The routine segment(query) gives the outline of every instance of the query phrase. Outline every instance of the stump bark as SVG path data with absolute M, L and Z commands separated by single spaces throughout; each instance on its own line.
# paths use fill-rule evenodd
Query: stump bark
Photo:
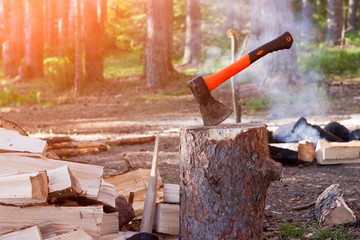
M 181 130 L 180 136 L 181 144 L 181 172 L 180 209 L 180 239 L 263 239 L 264 208 L 267 189 L 272 181 L 281 179 L 282 165 L 272 160 L 269 153 L 266 125 L 256 124 L 237 124 L 235 125 L 225 125 L 206 127 L 195 127 Z

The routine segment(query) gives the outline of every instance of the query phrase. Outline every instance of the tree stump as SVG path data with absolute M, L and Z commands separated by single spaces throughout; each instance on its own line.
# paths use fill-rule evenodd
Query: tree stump
M 181 167 L 180 214 L 180 239 L 263 239 L 264 208 L 267 190 L 271 182 L 275 180 L 280 180 L 282 172 L 282 165 L 272 160 L 269 153 L 266 125 L 258 124 L 236 124 L 182 129 L 180 135 L 181 143 Z

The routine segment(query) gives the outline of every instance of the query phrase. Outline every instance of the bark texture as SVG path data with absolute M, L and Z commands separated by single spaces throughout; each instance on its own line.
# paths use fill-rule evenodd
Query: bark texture
M 327 36 L 326 41 L 329 46 L 333 46 L 342 44 L 341 43 L 343 26 L 344 21 L 343 12 L 343 0 L 327 0 Z
M 184 60 L 184 64 L 199 64 L 201 61 L 201 15 L 200 0 L 186 0 L 186 9 L 187 13 L 186 20 L 186 36 L 185 43 Z
M 11 11 L 10 26 L 11 24 L 10 33 L 10 40 L 5 42 L 3 45 L 3 49 L 4 71 L 6 76 L 12 78 L 18 75 L 18 70 L 20 66 L 24 51 L 24 19 L 23 2 L 18 0 L 11 0 Z
M 358 5 L 358 0 L 349 0 L 349 8 L 348 25 L 348 29 L 351 30 L 355 30 L 356 28 L 356 23 L 357 19 L 356 16 Z
M 75 43 L 75 76 L 74 87 L 75 93 L 78 93 L 82 88 L 84 74 L 83 73 L 83 63 L 82 56 L 83 52 L 82 37 L 82 33 L 81 29 L 82 25 L 81 17 L 82 19 L 81 8 L 82 0 L 75 0 L 73 1 L 74 7 L 73 6 L 74 12 L 74 19 L 75 25 L 74 29 Z
M 103 25 L 103 20 L 102 16 L 103 12 L 98 10 L 98 2 L 94 0 L 83 0 L 84 5 L 83 12 L 84 39 L 85 57 L 85 67 L 86 71 L 84 84 L 91 84 L 95 82 L 104 82 L 103 73 L 104 65 L 103 67 L 104 55 L 104 45 L 103 47 L 104 39 Z M 99 12 L 102 15 L 98 15 Z
M 23 76 L 29 79 L 39 78 L 43 77 L 43 57 L 44 53 L 43 28 L 43 0 L 25 0 L 25 11 L 26 15 L 25 20 L 25 42 L 26 40 L 25 49 L 25 64 L 24 68 L 26 72 Z
M 301 25 L 301 34 L 307 36 L 313 34 L 313 8 L 312 3 L 313 5 L 313 0 L 302 0 L 302 4 L 301 19 L 302 20 Z
M 147 87 L 152 88 L 156 88 L 161 87 L 168 82 L 170 74 L 168 65 L 169 65 L 168 55 L 167 36 L 168 31 L 169 33 L 167 14 L 165 14 L 168 10 L 169 4 L 165 3 L 169 0 L 147 0 L 147 30 L 146 53 L 145 51 L 146 59 L 145 69 L 146 75 L 146 83 Z
M 266 129 L 266 125 L 240 124 L 238 125 L 225 125 L 182 129 L 180 134 L 181 142 L 181 170 L 180 175 L 181 179 L 180 202 L 180 239 L 263 239 L 264 208 L 267 190 L 270 183 L 281 178 L 282 166 L 270 159 Z

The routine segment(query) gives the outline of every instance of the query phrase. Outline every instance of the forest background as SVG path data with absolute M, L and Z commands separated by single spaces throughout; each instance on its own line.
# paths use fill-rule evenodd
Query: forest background
M 165 86 L 173 84 L 179 79 L 190 78 L 194 75 L 214 73 L 231 63 L 230 43 L 226 31 L 233 28 L 239 42 L 237 49 L 241 49 L 244 39 L 248 39 L 245 49 L 246 53 L 288 30 L 294 35 L 295 44 L 291 51 L 277 53 L 258 64 L 241 77 L 240 83 L 253 82 L 269 86 L 287 86 L 280 91 L 292 94 L 294 84 L 300 98 L 325 98 L 320 85 L 325 79 L 356 78 L 360 72 L 359 7 L 358 0 L 288 0 L 284 1 L 268 0 L 228 0 L 224 1 L 216 0 L 207 1 L 193 0 L 131 0 L 125 1 L 111 0 L 0 0 L 0 40 L 2 48 L 2 67 L 1 77 L 4 86 L 0 93 L 0 105 L 21 104 L 26 101 L 40 101 L 45 92 L 37 87 L 46 85 L 48 89 L 71 95 L 89 93 L 112 81 L 135 75 L 141 76 L 141 81 L 136 85 L 145 86 L 150 89 L 160 89 Z M 11 83 L 22 81 L 31 84 L 31 88 L 20 94 L 16 84 Z M 260 100 L 262 105 L 276 105 L 272 97 Z M 308 93 L 309 87 L 317 90 L 311 92 L 311 97 Z M 320 109 L 317 103 L 315 111 Z

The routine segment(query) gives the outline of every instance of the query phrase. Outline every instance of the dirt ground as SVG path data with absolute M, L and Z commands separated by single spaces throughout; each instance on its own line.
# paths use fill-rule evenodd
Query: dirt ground
M 119 81 L 114 81 L 104 86 L 94 87 L 94 93 L 85 94 L 77 98 L 52 94 L 46 94 L 46 89 L 43 89 L 43 101 L 39 104 L 28 104 L 18 107 L 0 107 L 0 117 L 17 123 L 27 131 L 33 137 L 42 137 L 67 135 L 77 140 L 84 140 L 93 141 L 101 139 L 113 139 L 129 136 L 153 135 L 156 131 L 160 133 L 160 140 L 159 169 L 164 183 L 179 183 L 179 167 L 180 163 L 179 148 L 179 128 L 203 124 L 197 106 L 187 86 L 185 78 L 173 86 L 160 91 L 148 90 L 140 77 L 130 77 Z M 334 183 L 338 183 L 344 194 L 344 198 L 359 220 L 360 218 L 360 164 L 321 166 L 314 164 L 289 165 L 284 165 L 282 181 L 271 184 L 267 194 L 264 230 L 265 234 L 276 234 L 283 222 L 310 224 L 316 221 L 313 208 L 299 211 L 291 211 L 292 207 L 314 201 L 327 187 Z M 360 81 L 339 81 L 328 84 L 327 92 L 333 103 L 328 115 L 308 118 L 309 122 L 323 126 L 330 121 L 339 121 L 351 129 L 360 128 Z M 105 166 L 105 175 L 111 175 L 127 171 L 124 159 L 124 152 L 136 167 L 150 168 L 153 150 L 153 143 L 139 145 L 125 146 L 114 146 L 108 151 L 97 154 L 69 158 L 69 160 Z M 297 118 L 268 120 L 265 111 L 254 115 L 243 114 L 242 122 L 259 122 L 267 124 L 270 129 L 275 129 L 282 124 L 297 120 Z M 256 85 L 252 84 L 243 84 L 240 89 L 244 104 L 252 96 L 261 94 Z M 223 88 L 213 92 L 215 98 L 220 99 L 227 105 L 231 107 L 231 89 Z M 358 224 L 345 229 L 355 234 L 360 240 L 360 229 Z M 233 116 L 225 122 L 234 122 Z

